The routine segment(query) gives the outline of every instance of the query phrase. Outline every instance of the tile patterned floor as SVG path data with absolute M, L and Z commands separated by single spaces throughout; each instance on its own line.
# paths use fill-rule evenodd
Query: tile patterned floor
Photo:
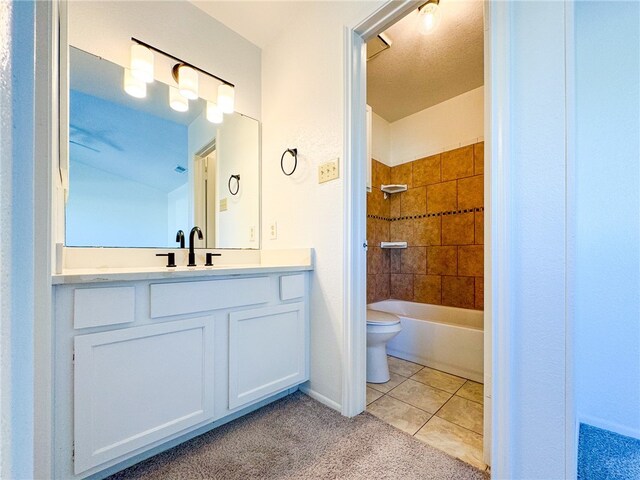
M 389 356 L 390 381 L 383 384 L 367 384 L 367 411 L 388 423 L 445 452 L 481 469 L 486 469 L 487 465 L 483 461 L 483 385 L 479 383 L 394 357 Z

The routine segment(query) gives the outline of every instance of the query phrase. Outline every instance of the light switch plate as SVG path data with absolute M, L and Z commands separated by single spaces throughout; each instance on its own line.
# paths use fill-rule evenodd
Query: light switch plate
M 318 168 L 318 182 L 323 183 L 339 178 L 339 158 L 335 158 L 337 159 L 321 164 Z

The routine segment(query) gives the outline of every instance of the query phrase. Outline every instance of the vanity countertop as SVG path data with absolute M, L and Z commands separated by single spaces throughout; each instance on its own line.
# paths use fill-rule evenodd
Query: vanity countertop
M 168 279 L 173 279 L 216 276 L 243 275 L 267 273 L 306 271 L 313 270 L 313 265 L 309 263 L 296 265 L 284 264 L 254 264 L 224 265 L 208 267 L 201 266 L 195 267 L 186 267 L 182 266 L 170 268 L 166 267 L 136 268 L 75 269 L 64 271 L 60 274 L 52 274 L 52 284 L 57 285 L 87 283 Z

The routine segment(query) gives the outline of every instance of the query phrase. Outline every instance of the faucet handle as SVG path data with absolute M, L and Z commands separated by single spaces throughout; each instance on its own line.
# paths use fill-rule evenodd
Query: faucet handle
M 217 253 L 211 253 L 207 252 L 206 255 L 206 261 L 205 266 L 213 266 L 212 259 L 213 256 L 220 256 L 223 254 Z
M 166 255 L 167 259 L 167 263 L 166 267 L 176 267 L 175 260 L 175 253 L 173 252 L 168 252 L 170 253 L 162 254 L 157 254 L 155 255 L 161 257 Z

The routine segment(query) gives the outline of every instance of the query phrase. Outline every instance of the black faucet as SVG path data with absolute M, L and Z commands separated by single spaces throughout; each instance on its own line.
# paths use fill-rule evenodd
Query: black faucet
M 188 267 L 192 267 L 196 266 L 195 260 L 194 243 L 194 235 L 197 233 L 199 239 L 201 240 L 203 239 L 203 235 L 200 228 L 198 226 L 194 226 L 190 231 L 189 240 L 189 244 Z
M 180 247 L 181 249 L 185 248 L 185 238 L 183 230 L 179 229 L 176 235 L 176 242 L 178 242 L 180 243 Z

